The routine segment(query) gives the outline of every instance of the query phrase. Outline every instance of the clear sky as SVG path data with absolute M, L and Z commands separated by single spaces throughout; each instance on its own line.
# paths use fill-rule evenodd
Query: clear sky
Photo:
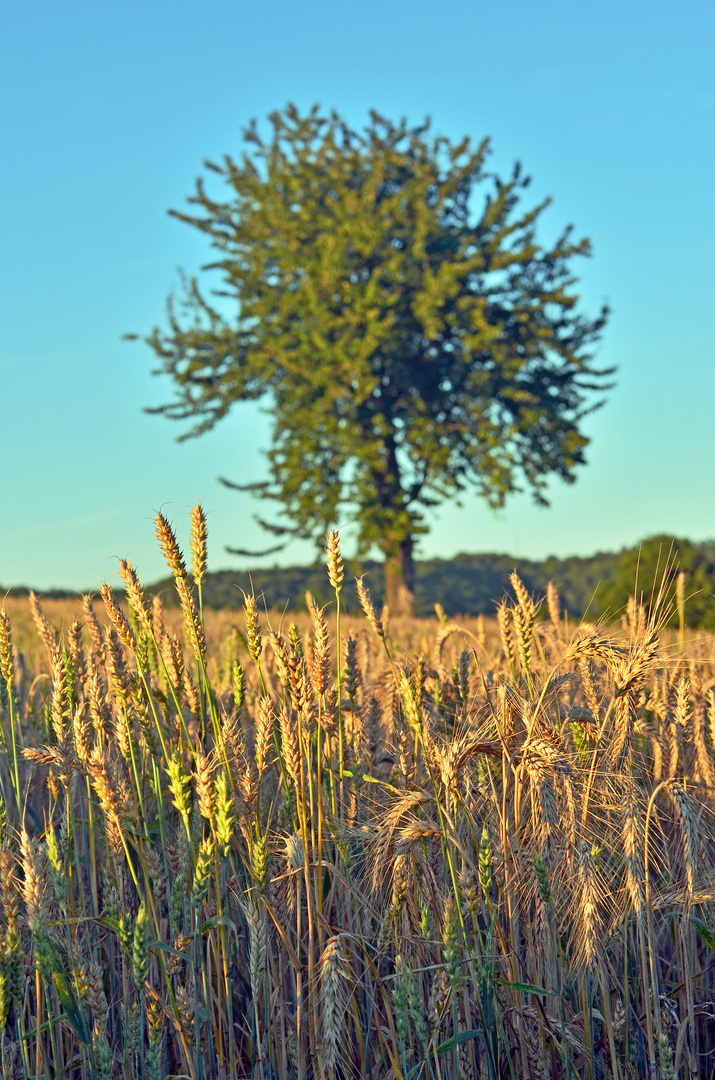
M 574 486 L 553 485 L 548 511 L 516 497 L 498 517 L 474 496 L 462 510 L 442 506 L 420 551 L 427 556 L 494 550 L 535 557 L 619 548 L 660 530 L 698 540 L 715 537 L 715 350 L 713 322 L 715 287 L 715 84 L 714 80 L 715 10 L 711 2 L 527 0 L 363 0 L 359 3 L 284 0 L 125 0 L 120 4 L 29 0 L 4 6 L 0 24 L 0 205 L 2 209 L 0 382 L 2 475 L 0 584 L 88 589 L 115 572 L 117 556 L 130 556 L 147 582 L 165 573 L 152 533 L 153 514 L 161 506 L 187 536 L 187 510 L 199 496 L 208 514 L 212 568 L 246 565 L 223 552 L 225 544 L 257 548 L 268 542 L 251 518 L 259 506 L 217 483 L 219 473 L 243 482 L 263 478 L 261 449 L 268 445 L 269 423 L 255 406 L 241 405 L 208 436 L 178 444 L 179 425 L 141 411 L 170 399 L 170 383 L 152 376 L 153 356 L 145 346 L 120 340 L 127 331 L 145 333 L 163 319 L 166 296 L 178 285 L 177 267 L 195 271 L 208 254 L 200 237 L 165 214 L 189 196 L 204 159 L 238 151 L 242 126 L 289 102 L 336 108 L 358 126 L 372 107 L 395 119 L 432 116 L 435 128 L 452 138 L 492 136 L 495 168 L 506 173 L 517 158 L 534 178 L 530 197 L 554 196 L 543 235 L 546 240 L 569 221 L 593 242 L 593 259 L 579 262 L 584 309 L 594 315 L 604 300 L 614 309 L 597 358 L 620 369 L 608 405 L 589 420 L 589 463 Z M 315 549 L 296 542 L 280 557 L 283 562 L 306 561 Z

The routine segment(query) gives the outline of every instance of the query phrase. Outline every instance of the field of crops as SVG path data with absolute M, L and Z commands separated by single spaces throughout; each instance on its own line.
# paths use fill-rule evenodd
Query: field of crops
M 101 600 L 51 602 L 8 598 L 0 618 L 2 835 L 0 851 L 0 1020 L 3 1077 L 310 1080 L 423 1080 L 713 1076 L 715 1043 L 715 887 L 713 859 L 715 696 L 713 640 L 662 631 L 663 605 L 632 606 L 617 627 L 570 624 L 560 613 L 556 588 L 535 599 L 514 575 L 513 594 L 488 621 L 390 620 L 358 585 L 362 619 L 341 617 L 340 597 L 356 583 L 344 580 L 338 537 L 330 534 L 325 568 L 336 600 L 323 612 L 309 602 L 296 625 L 247 596 L 244 612 L 202 612 L 201 583 L 206 571 L 206 524 L 199 506 L 193 510 L 191 575 L 168 521 L 159 515 L 155 527 L 180 597 L 179 610 L 146 600 L 133 567 L 121 564 L 127 602 L 103 587 Z

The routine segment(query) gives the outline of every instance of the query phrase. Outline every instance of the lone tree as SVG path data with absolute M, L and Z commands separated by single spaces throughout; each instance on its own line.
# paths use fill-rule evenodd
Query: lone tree
M 195 278 L 186 282 L 182 305 L 168 304 L 168 329 L 155 329 L 147 340 L 175 384 L 175 400 L 153 411 L 195 423 L 182 439 L 210 430 L 236 402 L 265 398 L 274 422 L 266 482 L 229 484 L 284 506 L 282 522 L 257 521 L 278 537 L 320 537 L 341 515 L 357 523 L 360 555 L 375 546 L 384 553 L 387 603 L 399 614 L 412 610 L 415 539 L 428 531 L 424 510 L 473 486 L 494 508 L 525 485 L 542 505 L 550 473 L 572 482 L 588 441 L 578 424 L 598 404 L 610 372 L 593 366 L 590 350 L 606 322 L 607 308 L 591 321 L 578 313 L 571 259 L 590 254 L 589 240 L 574 240 L 569 226 L 550 248 L 539 245 L 534 228 L 549 199 L 523 212 L 517 205 L 529 182 L 517 164 L 506 182 L 486 170 L 489 140 L 474 148 L 467 137 L 456 145 L 431 133 L 429 120 L 417 127 L 393 123 L 372 111 L 367 128 L 355 132 L 334 112 L 324 117 L 316 105 L 306 117 L 291 106 L 270 116 L 271 137 L 264 141 L 254 120 L 244 133 L 243 157 L 205 166 L 229 186 L 224 201 L 211 198 L 201 178 L 189 203 L 196 212 L 171 214 L 206 234 L 218 258 L 203 269 L 219 271 L 223 283 L 210 300 Z

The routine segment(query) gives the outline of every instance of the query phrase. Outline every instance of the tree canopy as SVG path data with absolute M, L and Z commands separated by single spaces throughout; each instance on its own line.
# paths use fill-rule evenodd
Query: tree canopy
M 181 305 L 169 300 L 168 325 L 147 339 L 174 383 L 175 400 L 153 411 L 194 424 L 183 438 L 210 430 L 237 401 L 264 399 L 274 422 L 267 480 L 251 483 L 239 474 L 233 484 L 282 506 L 280 521 L 257 520 L 279 538 L 318 537 L 341 518 L 356 522 L 360 555 L 376 547 L 384 554 L 386 595 L 393 609 L 409 611 L 413 589 L 415 541 L 429 529 L 424 511 L 471 488 L 498 508 L 512 492 L 526 488 L 543 504 L 550 475 L 572 482 L 588 441 L 580 426 L 585 413 L 600 405 L 610 371 L 595 367 L 591 350 L 606 323 L 606 307 L 592 320 L 579 313 L 572 260 L 591 253 L 588 239 L 575 240 L 570 226 L 549 246 L 539 244 L 535 229 L 549 199 L 523 210 L 519 205 L 529 181 L 517 164 L 506 181 L 488 171 L 489 141 L 456 143 L 432 133 L 429 121 L 414 127 L 371 113 L 369 125 L 357 132 L 336 114 L 322 115 L 317 105 L 305 116 L 290 106 L 270 116 L 270 137 L 263 138 L 255 121 L 245 130 L 243 156 L 205 165 L 227 188 L 218 199 L 199 178 L 188 212 L 170 213 L 205 234 L 217 256 L 203 271 L 218 271 L 222 283 L 210 294 L 195 277 L 186 281 Z

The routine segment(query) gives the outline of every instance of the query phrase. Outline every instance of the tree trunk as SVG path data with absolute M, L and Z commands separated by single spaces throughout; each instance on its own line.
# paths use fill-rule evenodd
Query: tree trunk
M 413 551 L 414 543 L 411 537 L 402 541 L 396 551 L 386 554 L 384 566 L 385 594 L 385 600 L 391 614 L 398 616 L 411 616 L 413 612 L 415 574 Z

